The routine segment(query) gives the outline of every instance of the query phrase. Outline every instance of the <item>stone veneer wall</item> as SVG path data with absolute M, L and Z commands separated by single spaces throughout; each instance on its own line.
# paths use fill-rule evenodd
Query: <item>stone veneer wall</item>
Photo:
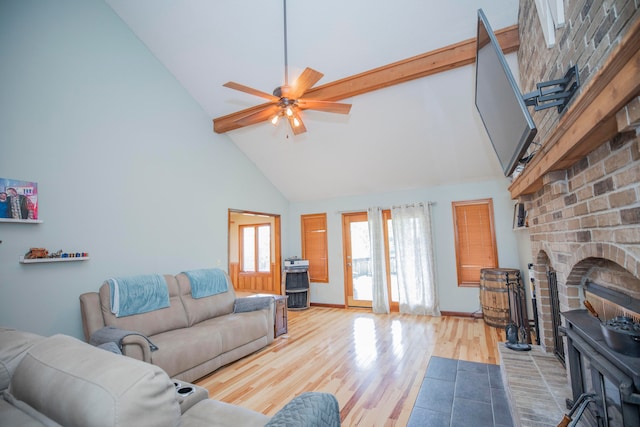
M 549 173 L 544 178 L 544 186 L 525 203 L 529 208 L 529 226 L 535 270 L 542 342 L 547 350 L 553 350 L 553 339 L 548 286 L 546 275 L 548 269 L 556 270 L 561 311 L 580 308 L 580 298 L 579 289 L 582 281 L 605 260 L 615 263 L 636 277 L 640 277 L 640 175 L 640 137 L 634 131 L 620 134 L 612 140 L 606 142 L 568 170 Z M 604 275 L 599 273 L 600 281 Z
M 640 277 L 640 146 L 639 129 L 636 124 L 624 128 L 624 132 L 607 141 L 568 169 L 552 172 L 543 177 L 543 187 L 534 194 L 520 197 L 528 211 L 528 219 L 535 273 L 541 341 L 547 351 L 553 351 L 553 339 L 546 271 L 555 270 L 557 274 L 561 311 L 580 307 L 580 286 L 585 277 L 604 260 L 617 264 L 636 278 Z M 531 0 L 521 0 L 519 18 L 520 46 L 518 57 L 523 94 L 532 90 L 538 82 L 561 78 L 569 66 L 577 64 L 583 88 L 602 66 L 627 29 L 640 18 L 640 0 L 564 0 L 566 25 L 556 31 L 556 46 L 547 48 L 537 14 L 535 2 Z M 543 147 L 547 137 L 556 127 L 561 116 L 555 108 L 532 113 L 539 131 L 536 141 Z M 640 98 L 635 98 L 634 103 L 640 105 Z
M 521 90 L 525 93 L 535 90 L 536 83 L 562 78 L 570 66 L 577 65 L 579 70 L 581 87 L 585 87 L 593 76 L 601 67 L 632 23 L 640 18 L 640 0 L 556 0 L 564 3 L 565 17 L 565 27 L 556 30 L 556 44 L 551 49 L 547 47 L 539 20 L 534 0 L 520 0 L 518 23 L 519 27 L 520 45 L 518 52 L 518 59 Z M 536 140 L 542 144 L 547 136 L 556 126 L 560 117 L 555 108 L 531 113 L 539 132 Z

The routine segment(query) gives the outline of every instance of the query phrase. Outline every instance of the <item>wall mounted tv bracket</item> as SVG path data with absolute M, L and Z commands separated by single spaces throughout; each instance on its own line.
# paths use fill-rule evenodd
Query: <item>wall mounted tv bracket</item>
M 575 65 L 570 67 L 563 78 L 540 83 L 536 84 L 537 90 L 523 95 L 523 99 L 526 106 L 534 106 L 534 110 L 537 111 L 557 106 L 558 113 L 561 113 L 580 86 L 578 67 Z

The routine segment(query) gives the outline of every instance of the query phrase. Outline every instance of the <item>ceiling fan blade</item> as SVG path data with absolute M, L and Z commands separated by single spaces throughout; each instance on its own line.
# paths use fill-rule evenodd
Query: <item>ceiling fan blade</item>
M 306 128 L 300 116 L 296 113 L 295 113 L 291 116 L 287 117 L 291 128 L 294 134 L 294 135 L 298 135 L 302 133 L 306 132 Z M 296 119 L 298 122 L 298 124 L 295 123 Z
M 222 86 L 233 89 L 253 95 L 267 99 L 273 102 L 279 101 L 279 98 L 275 96 L 259 90 L 243 85 L 233 82 L 227 82 Z
M 213 119 L 214 129 L 215 133 L 225 133 L 229 131 L 237 129 L 241 127 L 237 122 L 243 118 L 250 115 L 272 107 L 274 103 L 264 103 L 262 104 L 251 107 L 223 116 Z
M 248 115 L 247 115 L 236 120 L 235 123 L 242 127 L 248 126 L 264 121 L 272 119 L 276 115 L 280 113 L 280 108 L 276 105 L 272 105 L 262 110 Z
M 310 100 L 301 99 L 296 103 L 300 109 L 309 109 L 333 113 L 344 114 L 349 114 L 351 108 L 351 104 L 340 103 L 328 101 Z
M 287 93 L 288 98 L 292 99 L 296 99 L 303 95 L 306 91 L 318 82 L 318 81 L 325 75 L 321 73 L 308 67 L 307 67 L 291 86 L 288 95 Z

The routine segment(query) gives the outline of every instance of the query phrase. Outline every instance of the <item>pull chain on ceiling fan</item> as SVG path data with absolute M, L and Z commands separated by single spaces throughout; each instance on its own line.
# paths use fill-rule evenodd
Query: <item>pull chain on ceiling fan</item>
M 234 82 L 226 82 L 223 86 L 267 99 L 269 103 L 248 109 L 246 115 L 239 114 L 238 118 L 234 121 L 234 129 L 252 125 L 268 120 L 273 124 L 277 125 L 281 117 L 286 118 L 290 125 L 294 135 L 306 132 L 306 128 L 300 116 L 300 111 L 308 109 L 341 114 L 346 114 L 350 112 L 351 104 L 347 104 L 320 100 L 303 98 L 304 94 L 308 90 L 323 77 L 322 73 L 307 67 L 290 87 L 288 81 L 287 23 L 286 0 L 283 0 L 284 22 L 284 85 L 276 88 L 272 95 Z

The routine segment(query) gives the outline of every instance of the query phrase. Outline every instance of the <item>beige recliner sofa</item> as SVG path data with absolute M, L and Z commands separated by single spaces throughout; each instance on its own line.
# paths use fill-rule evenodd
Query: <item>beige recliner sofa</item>
M 106 281 L 97 292 L 84 293 L 79 297 L 85 339 L 90 342 L 93 335 L 107 327 L 114 327 L 119 330 L 135 332 L 124 337 L 117 343 L 124 355 L 159 366 L 172 378 L 187 381 L 194 381 L 225 365 L 263 348 L 274 340 L 274 306 L 272 297 L 270 303 L 262 305 L 262 309 L 247 311 L 258 298 L 237 298 L 231 281 L 225 271 L 228 291 L 201 298 L 193 298 L 190 277 L 184 273 L 163 276 L 167 284 L 170 306 L 140 314 L 118 317 L 112 313 L 110 286 Z M 152 344 L 158 347 L 152 352 Z
M 0 424 L 4 427 L 23 426 L 74 427 L 113 426 L 148 426 L 152 427 L 177 426 L 247 426 L 321 426 L 332 427 L 341 425 L 338 402 L 332 394 L 319 392 L 308 392 L 295 397 L 272 417 L 237 406 L 209 399 L 207 389 L 174 381 L 159 367 L 98 348 L 66 335 L 43 337 L 14 329 L 0 328 Z

